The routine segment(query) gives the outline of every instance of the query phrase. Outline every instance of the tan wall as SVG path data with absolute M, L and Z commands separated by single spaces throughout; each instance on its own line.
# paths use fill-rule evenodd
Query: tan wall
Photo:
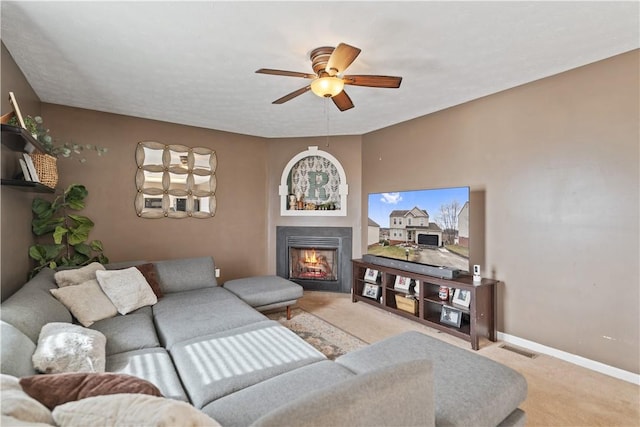
M 154 260 L 196 256 L 213 256 L 222 273 L 222 280 L 265 272 L 266 262 L 263 255 L 266 250 L 266 199 L 264 195 L 266 176 L 266 145 L 264 139 L 229 133 L 48 104 L 43 104 L 43 114 L 53 135 L 80 143 L 90 143 L 107 147 L 110 151 L 100 159 L 93 153 L 87 154 L 87 162 L 83 164 L 71 159 L 59 159 L 60 189 L 65 188 L 72 183 L 84 184 L 89 192 L 85 212 L 96 224 L 90 238 L 103 240 L 106 254 L 112 262 L 136 259 Z M 134 208 L 136 163 L 134 155 L 137 141 L 152 140 L 170 144 L 182 144 L 192 147 L 201 146 L 215 150 L 218 158 L 216 199 L 218 208 L 215 217 L 206 219 L 145 219 L 137 217 Z M 256 256 L 247 256 L 249 244 L 255 246 Z
M 28 256 L 28 247 L 32 244 L 31 221 L 31 202 L 35 194 L 21 191 L 10 187 L 2 186 L 0 199 L 1 211 L 1 247 L 0 251 L 1 299 L 5 299 L 17 290 L 25 281 L 31 268 Z M 9 101 L 9 92 L 14 92 L 23 116 L 29 115 L 34 116 L 40 114 L 40 101 L 9 53 L 5 46 L 1 43 L 1 79 L 0 102 L 0 116 L 12 111 Z M 2 178 L 12 178 L 17 170 L 17 154 L 2 146 L 1 159 L 2 163 L 1 172 Z
M 362 203 L 366 203 L 366 195 L 371 192 L 468 185 L 474 190 L 471 201 L 472 228 L 482 214 L 474 200 L 478 196 L 484 197 L 485 261 L 481 263 L 485 275 L 501 280 L 498 309 L 500 331 L 639 374 L 639 220 L 639 53 L 635 51 L 375 132 L 363 136 L 363 174 Z M 478 229 L 471 228 L 472 243 L 478 244 Z M 362 221 L 366 221 L 366 207 L 362 213 Z
M 353 227 L 353 233 L 352 250 L 354 254 L 358 252 L 361 245 L 361 207 L 360 203 L 361 193 L 361 136 L 340 136 L 330 138 L 327 145 L 327 137 L 309 138 L 295 138 L 273 139 L 268 140 L 268 173 L 267 192 L 269 203 L 268 215 L 269 219 L 267 255 L 269 274 L 275 274 L 276 266 L 276 226 L 320 226 Z M 278 189 L 283 171 L 290 160 L 299 153 L 307 150 L 309 146 L 317 146 L 319 150 L 327 152 L 336 158 L 342 166 L 345 172 L 349 193 L 347 197 L 347 216 L 329 217 L 318 216 L 308 217 L 280 216 L 280 200 L 278 194 Z

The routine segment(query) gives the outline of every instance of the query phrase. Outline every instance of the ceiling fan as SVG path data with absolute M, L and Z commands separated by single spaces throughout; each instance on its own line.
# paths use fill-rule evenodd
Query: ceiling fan
M 354 104 L 344 90 L 344 85 L 349 85 L 382 88 L 399 88 L 403 77 L 375 75 L 345 75 L 344 73 L 362 50 L 341 42 L 337 47 L 320 47 L 311 51 L 310 58 L 314 74 L 262 68 L 255 72 L 258 73 L 312 79 L 311 83 L 274 101 L 273 104 L 282 104 L 310 90 L 315 94 L 321 97 L 330 97 L 339 110 L 343 111 L 353 108 Z

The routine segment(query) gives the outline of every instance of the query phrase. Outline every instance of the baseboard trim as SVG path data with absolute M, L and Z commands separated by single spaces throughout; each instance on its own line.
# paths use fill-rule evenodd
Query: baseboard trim
M 497 335 L 498 340 L 525 348 L 529 350 L 548 355 L 603 374 L 632 383 L 636 385 L 640 385 L 640 375 L 576 355 L 515 336 L 500 332 Z

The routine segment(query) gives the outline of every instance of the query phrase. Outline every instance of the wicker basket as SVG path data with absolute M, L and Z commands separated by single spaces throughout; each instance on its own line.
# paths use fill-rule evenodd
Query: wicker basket
M 39 153 L 33 153 L 29 155 L 32 159 L 40 182 L 50 188 L 55 188 L 58 181 L 57 158 L 47 154 Z

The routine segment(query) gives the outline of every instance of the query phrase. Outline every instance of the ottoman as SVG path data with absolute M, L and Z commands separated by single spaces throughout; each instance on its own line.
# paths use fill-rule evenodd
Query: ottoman
M 287 320 L 291 318 L 290 306 L 296 303 L 297 299 L 303 296 L 303 288 L 299 285 L 295 283 L 278 276 L 254 276 L 246 278 L 236 279 L 225 282 L 223 287 L 236 295 L 241 299 L 260 312 L 284 307 L 286 307 Z

